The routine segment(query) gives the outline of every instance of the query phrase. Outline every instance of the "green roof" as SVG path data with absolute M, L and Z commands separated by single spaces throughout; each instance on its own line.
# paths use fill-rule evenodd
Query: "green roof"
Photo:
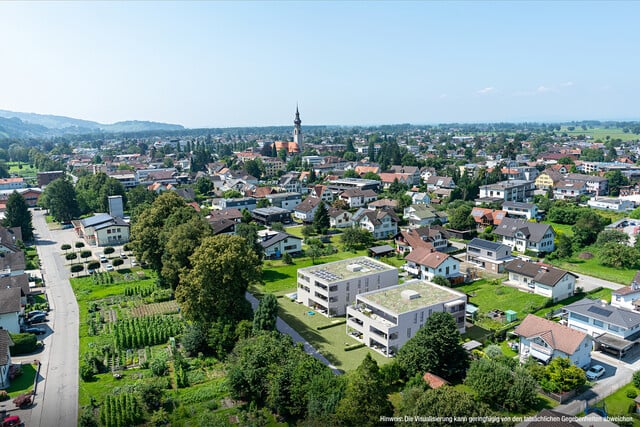
M 445 303 L 455 299 L 464 298 L 464 294 L 434 284 L 426 281 L 412 280 L 403 284 L 365 293 L 358 296 L 358 299 L 364 302 L 370 302 L 387 309 L 397 314 L 407 312 L 441 303 Z M 409 295 L 412 291 L 420 296 L 413 299 L 403 298 L 403 292 Z
M 366 256 L 360 256 L 330 263 L 299 269 L 298 272 L 314 276 L 328 283 L 351 279 L 385 271 L 397 270 L 396 268 Z

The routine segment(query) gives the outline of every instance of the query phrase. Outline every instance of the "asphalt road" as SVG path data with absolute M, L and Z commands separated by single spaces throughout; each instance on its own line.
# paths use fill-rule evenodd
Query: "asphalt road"
M 50 231 L 46 223 L 43 211 L 32 211 L 38 252 L 42 267 L 42 273 L 51 310 L 48 325 L 54 332 L 43 340 L 45 347 L 44 351 L 36 356 L 41 362 L 41 376 L 28 425 L 45 427 L 54 426 L 76 426 L 78 417 L 78 385 L 79 359 L 78 355 L 79 343 L 78 335 L 79 319 L 78 306 L 68 278 L 67 270 L 64 266 L 59 247 L 62 241 L 67 241 L 73 238 L 73 230 Z

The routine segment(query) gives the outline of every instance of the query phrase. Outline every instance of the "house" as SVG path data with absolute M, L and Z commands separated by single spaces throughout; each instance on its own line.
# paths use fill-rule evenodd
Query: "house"
M 390 169 L 391 173 L 400 174 L 403 176 L 407 176 L 407 183 L 409 187 L 416 185 L 420 185 L 420 171 L 419 167 L 413 166 L 409 166 L 393 165 Z
M 529 314 L 513 332 L 520 338 L 519 347 L 520 362 L 525 363 L 528 357 L 532 357 L 546 364 L 551 360 L 557 357 L 568 358 L 573 365 L 582 368 L 588 367 L 591 363 L 591 352 L 593 348 L 593 338 L 586 333 L 534 315 Z
M 432 389 L 436 389 L 446 385 L 450 385 L 450 383 L 441 377 L 431 373 L 428 372 L 423 375 L 423 379 L 428 386 Z
M 509 274 L 508 282 L 516 286 L 527 288 L 534 293 L 550 298 L 554 301 L 559 301 L 568 298 L 574 294 L 575 282 L 578 276 L 573 273 L 546 264 L 530 262 L 518 258 L 509 262 L 504 266 L 504 270 Z
M 339 199 L 346 201 L 350 208 L 358 208 L 366 205 L 371 202 L 375 201 L 377 198 L 376 192 L 370 189 L 364 190 L 356 188 L 352 189 L 346 190 L 339 194 Z
M 504 269 L 504 265 L 514 258 L 511 253 L 512 250 L 510 246 L 477 238 L 474 238 L 467 244 L 466 257 L 467 262 L 476 266 L 481 269 L 496 273 L 502 273 Z
M 10 384 L 9 373 L 12 363 L 10 351 L 10 347 L 15 345 L 10 336 L 9 331 L 0 328 L 0 389 L 6 389 Z
M 595 197 L 587 201 L 588 206 L 595 209 L 606 210 L 617 212 L 623 212 L 632 210 L 636 207 L 633 201 L 627 199 L 615 198 Z
M 213 235 L 225 234 L 234 235 L 236 234 L 236 228 L 239 223 L 229 219 L 223 218 L 213 221 L 209 220 L 209 223 L 213 231 Z
M 396 235 L 397 233 L 397 226 L 399 219 L 393 210 L 389 210 L 381 209 L 372 211 L 372 210 L 361 209 L 352 216 L 353 224 L 365 229 L 371 232 L 375 239 L 381 239 Z
M 300 253 L 302 249 L 302 241 L 303 239 L 284 232 L 271 232 L 263 233 L 260 243 L 264 250 L 264 254 L 266 258 L 279 258 L 285 254 L 296 255 Z
M 346 312 L 346 333 L 388 357 L 392 356 L 418 332 L 432 314 L 440 312 L 446 312 L 452 315 L 460 332 L 465 333 L 465 317 L 466 295 L 455 290 L 428 282 L 414 279 L 399 285 L 357 294 L 354 305 L 348 306 Z
M 447 248 L 449 243 L 444 231 L 445 230 L 438 226 L 434 226 L 430 227 L 423 227 L 414 229 L 402 230 L 395 236 L 396 251 L 400 253 L 407 253 L 419 247 L 427 248 L 442 252 Z
M 541 190 L 548 190 L 554 188 L 558 182 L 562 180 L 562 176 L 561 173 L 557 172 L 552 169 L 547 169 L 541 173 L 535 180 L 535 185 L 536 189 Z
M 397 180 L 399 184 L 404 184 L 409 188 L 413 186 L 414 177 L 412 174 L 402 173 L 394 173 L 384 172 L 379 174 L 380 180 L 382 184 L 383 188 L 387 189 Z
M 636 341 L 640 336 L 640 313 L 635 311 L 613 306 L 603 301 L 585 298 L 562 308 L 567 315 L 568 327 L 587 333 L 593 337 L 595 344 L 594 349 L 609 352 L 621 358 L 636 345 Z
M 319 205 L 324 202 L 319 198 L 309 196 L 294 208 L 294 217 L 310 224 L 313 221 L 315 213 Z
M 519 202 L 510 201 L 508 202 L 504 202 L 502 206 L 502 210 L 506 212 L 510 217 L 516 217 L 525 219 L 529 220 L 534 219 L 538 216 L 538 207 L 534 204 Z
M 334 179 L 329 181 L 328 189 L 335 191 L 341 191 L 353 188 L 358 188 L 362 190 L 370 189 L 376 191 L 380 188 L 380 181 L 376 180 L 363 179 L 359 178 L 340 178 L 338 179 Z
M 638 271 L 629 285 L 612 291 L 611 301 L 611 305 L 615 307 L 631 310 L 639 310 L 640 306 L 640 284 L 640 271 Z
M 257 200 L 251 197 L 244 197 L 242 198 L 230 198 L 220 199 L 218 203 L 219 208 L 223 210 L 233 208 L 240 210 L 246 209 L 250 212 L 254 210 L 257 206 Z
M 272 176 L 277 176 L 278 172 L 286 170 L 286 166 L 285 162 L 281 159 L 277 157 L 274 158 L 262 156 L 261 159 L 265 169 L 265 176 L 271 177 Z
M 25 180 L 21 177 L 13 177 L 11 178 L 4 178 L 0 179 L 0 190 L 16 190 L 28 187 L 27 186 Z
M 22 289 L 15 287 L 17 288 L 0 288 L 0 329 L 4 329 L 13 334 L 20 333 L 20 314 L 22 313 L 23 309 L 21 305 L 21 297 Z
M 604 177 L 598 176 L 581 174 L 577 173 L 569 173 L 564 176 L 564 180 L 567 182 L 579 183 L 583 183 L 586 185 L 587 191 L 590 194 L 598 196 L 602 196 L 608 194 L 608 179 Z
M 426 179 L 427 188 L 430 192 L 439 189 L 453 189 L 457 187 L 452 177 L 449 177 L 433 175 Z
M 287 192 L 291 192 L 302 193 L 303 189 L 302 183 L 299 178 L 299 173 L 295 172 L 289 172 L 289 173 L 282 175 L 279 180 L 278 185 L 283 191 Z
M 354 170 L 358 175 L 362 176 L 370 172 L 375 174 L 379 174 L 380 172 L 380 168 L 379 166 L 371 165 L 359 165 L 354 168 Z
M 20 301 L 21 306 L 26 306 L 27 302 L 27 298 L 31 293 L 29 285 L 29 279 L 27 273 L 17 275 L 9 276 L 0 276 L 0 288 L 17 288 L 21 290 L 21 294 Z
M 431 281 L 436 276 L 442 276 L 448 279 L 456 279 L 461 276 L 460 269 L 460 262 L 455 258 L 447 254 L 423 248 L 416 248 L 404 258 L 408 262 L 403 266 L 404 270 L 413 275 L 422 279 Z
M 61 178 L 65 175 L 64 171 L 58 170 L 60 171 L 53 171 L 37 172 L 36 177 L 38 187 L 42 188 L 44 187 L 56 179 Z
M 494 184 L 484 185 L 480 186 L 479 193 L 479 198 L 476 199 L 476 206 L 485 203 L 502 202 L 511 201 L 526 202 L 532 199 L 535 188 L 535 185 L 533 181 L 520 180 L 510 180 L 506 181 L 502 181 Z
M 80 237 L 85 239 L 89 245 L 102 246 L 108 246 L 127 243 L 129 240 L 129 235 L 130 225 L 121 218 L 112 216 L 105 213 L 98 213 L 93 216 L 79 221 L 73 221 L 76 226 L 76 231 Z
M 403 213 L 404 219 L 408 222 L 410 227 L 421 227 L 430 225 L 437 221 L 440 223 L 446 223 L 448 219 L 446 211 L 438 211 L 430 205 L 418 204 L 414 204 L 405 208 Z
M 476 227 L 480 230 L 490 226 L 496 226 L 501 223 L 502 219 L 506 217 L 506 211 L 502 210 L 495 210 L 487 208 L 473 207 L 471 213 L 471 215 L 476 223 Z
M 332 191 L 328 187 L 324 185 L 314 185 L 309 192 L 310 197 L 318 198 L 322 200 L 327 203 L 331 203 L 334 199 L 334 195 Z
M 428 193 L 424 192 L 411 191 L 407 191 L 405 194 L 411 197 L 412 201 L 412 204 L 430 204 L 431 202 L 431 198 Z
M 292 211 L 297 205 L 301 203 L 302 197 L 300 193 L 292 192 L 288 192 L 284 193 L 278 193 L 270 194 L 265 196 L 272 206 L 278 207 Z
M 278 222 L 283 224 L 287 224 L 291 223 L 291 213 L 289 210 L 273 206 L 269 207 L 263 208 L 258 208 L 254 209 L 251 213 L 251 217 L 255 220 L 260 223 L 268 226 L 275 222 Z
M 298 269 L 297 280 L 297 301 L 330 317 L 345 315 L 347 306 L 355 300 L 356 295 L 370 291 L 397 285 L 398 281 L 398 270 L 386 264 L 368 257 L 362 256 L 305 268 Z
M 343 228 L 352 227 L 352 216 L 350 212 L 340 209 L 331 207 L 328 210 L 330 221 L 330 228 Z
M 211 223 L 224 219 L 232 221 L 238 223 L 240 223 L 243 217 L 241 211 L 235 208 L 229 208 L 231 209 L 217 210 L 211 210 L 209 214 L 206 218 Z
M 396 209 L 398 205 L 398 201 L 396 200 L 386 198 L 384 199 L 376 200 L 369 203 L 368 204 L 367 208 L 370 210 L 381 209 L 391 209 L 395 210 Z
M 24 253 L 22 250 L 14 252 L 7 251 L 3 252 L 0 252 L 0 275 L 11 276 L 16 276 L 24 274 L 26 266 L 26 261 Z
M 553 190 L 554 198 L 557 199 L 576 199 L 583 195 L 588 195 L 589 193 L 586 182 L 582 182 L 568 181 L 562 180 L 557 182 Z
M 493 230 L 493 233 L 501 237 L 503 243 L 522 253 L 528 250 L 535 252 L 552 252 L 555 248 L 554 242 L 555 234 L 554 228 L 547 224 L 529 222 L 519 219 L 514 219 L 506 217 L 502 220 L 500 225 Z

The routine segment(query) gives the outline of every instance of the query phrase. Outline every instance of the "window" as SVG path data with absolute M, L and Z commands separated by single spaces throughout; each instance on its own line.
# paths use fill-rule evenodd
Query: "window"
M 620 328 L 614 325 L 610 324 L 608 325 L 608 329 L 615 332 L 619 332 L 620 330 Z
M 589 323 L 589 318 L 586 316 L 572 312 L 570 314 L 570 318 L 573 319 L 586 323 Z
M 417 313 L 418 312 L 414 313 L 414 317 L 413 322 L 415 324 L 417 324 Z
M 489 251 L 487 252 L 487 256 L 493 256 L 493 252 Z
M 410 338 L 411 336 L 411 328 L 407 328 L 407 338 Z
M 422 324 L 424 321 L 424 311 L 421 311 L 420 314 L 420 320 Z

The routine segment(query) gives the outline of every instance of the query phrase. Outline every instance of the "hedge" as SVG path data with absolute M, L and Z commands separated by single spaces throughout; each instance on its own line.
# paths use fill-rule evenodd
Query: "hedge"
M 115 252 L 115 248 L 113 247 L 106 247 L 103 252 L 104 252 L 105 255 L 111 254 Z
M 11 338 L 14 344 L 11 348 L 11 354 L 14 356 L 26 354 L 34 352 L 37 346 L 37 339 L 35 335 L 28 333 L 20 333 L 18 334 L 10 334 Z
M 358 349 L 363 347 L 366 345 L 363 343 L 356 343 L 358 344 L 353 344 L 345 347 L 344 350 L 345 351 L 350 351 Z
M 76 273 L 84 270 L 84 266 L 81 264 L 74 264 L 76 265 L 72 265 L 70 270 L 72 273 Z
M 346 323 L 346 320 L 342 320 L 340 321 L 326 325 L 322 325 L 317 327 L 317 330 L 322 330 L 330 328 L 336 326 L 342 325 Z

